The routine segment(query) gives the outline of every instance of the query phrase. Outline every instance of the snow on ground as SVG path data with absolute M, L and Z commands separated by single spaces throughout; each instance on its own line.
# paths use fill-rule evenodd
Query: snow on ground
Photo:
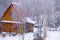
M 60 40 L 60 32 L 58 31 L 48 31 L 47 34 L 46 40 Z
M 12 36 L 6 35 L 6 37 L 2 37 L 2 34 L 0 37 L 0 40 L 18 40 L 22 38 L 18 35 L 14 36 Z M 19 39 L 19 37 L 20 37 L 20 38 Z
M 23 39 L 23 36 L 22 35 L 10 36 L 6 34 L 6 37 L 2 37 L 2 35 L 0 35 L 0 40 L 19 40 L 23 40 L 22 37 Z M 24 40 L 34 40 L 33 39 L 33 33 L 26 33 L 25 35 L 24 33 Z
M 25 36 L 25 40 L 33 40 L 34 36 L 33 38 L 33 33 L 29 33 L 28 35 L 28 32 Z
M 60 31 L 49 31 L 47 28 L 47 31 L 46 40 L 60 40 Z M 34 28 L 34 32 L 35 34 L 39 31 L 38 30 L 37 28 Z

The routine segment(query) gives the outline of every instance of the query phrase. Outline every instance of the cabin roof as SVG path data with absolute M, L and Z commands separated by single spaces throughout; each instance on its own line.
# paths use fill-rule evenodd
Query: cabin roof
M 35 24 L 35 21 L 30 18 L 27 17 L 26 19 L 28 24 L 29 23 Z
M 24 22 L 33 24 L 37 23 L 35 21 L 28 17 L 24 18 L 23 17 L 22 22 Z
M 0 18 L 2 18 L 2 16 L 3 16 L 5 11 L 6 11 L 10 4 L 11 4 L 12 0 L 6 0 L 8 1 L 4 0 L 0 0 Z
M 23 5 L 20 3 L 12 3 L 13 6 L 16 13 L 19 14 L 20 17 L 24 17 L 25 16 L 24 12 L 25 12 Z

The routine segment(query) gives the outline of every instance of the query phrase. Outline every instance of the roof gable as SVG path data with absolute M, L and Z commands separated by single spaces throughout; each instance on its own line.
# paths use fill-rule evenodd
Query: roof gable
M 3 18 L 1 17 L 5 14 L 4 13 L 7 9 L 11 3 L 13 1 L 9 0 L 5 1 L 7 0 L 0 0 L 0 18 Z

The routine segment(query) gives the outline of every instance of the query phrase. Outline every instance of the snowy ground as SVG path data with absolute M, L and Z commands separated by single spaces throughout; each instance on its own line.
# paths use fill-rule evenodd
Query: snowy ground
M 23 39 L 23 36 L 22 35 L 10 36 L 6 34 L 6 37 L 2 37 L 2 35 L 0 35 L 0 40 L 19 40 L 23 40 L 22 37 Z M 33 33 L 26 33 L 25 35 L 24 33 L 24 40 L 34 40 L 33 39 Z
M 60 32 L 58 31 L 48 31 L 47 34 L 46 40 L 60 40 Z
M 46 40 L 60 40 L 60 31 L 49 31 L 47 28 L 47 31 Z M 36 30 L 33 32 L 37 32 L 38 31 L 37 28 L 33 28 Z

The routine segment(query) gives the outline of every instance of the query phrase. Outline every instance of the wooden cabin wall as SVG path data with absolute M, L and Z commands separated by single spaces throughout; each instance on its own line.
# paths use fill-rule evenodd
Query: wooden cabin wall
M 2 29 L 1 27 L 2 32 L 10 32 L 11 30 L 11 26 L 12 28 L 11 24 L 7 23 L 1 23 Z
M 23 31 L 23 25 L 22 24 L 18 24 L 18 28 L 17 33 L 21 33 L 22 35 Z
M 10 33 L 15 32 L 23 34 L 22 33 L 23 28 L 21 27 L 23 27 L 22 24 L 18 24 L 18 29 L 16 30 L 14 29 L 14 25 L 15 25 L 17 24 L 5 23 L 1 23 L 2 28 L 1 29 L 2 32 L 12 32 Z M 12 25 L 13 25 L 13 26 L 12 27 Z
M 29 23 L 27 23 L 26 26 L 27 32 L 33 32 L 33 24 Z

